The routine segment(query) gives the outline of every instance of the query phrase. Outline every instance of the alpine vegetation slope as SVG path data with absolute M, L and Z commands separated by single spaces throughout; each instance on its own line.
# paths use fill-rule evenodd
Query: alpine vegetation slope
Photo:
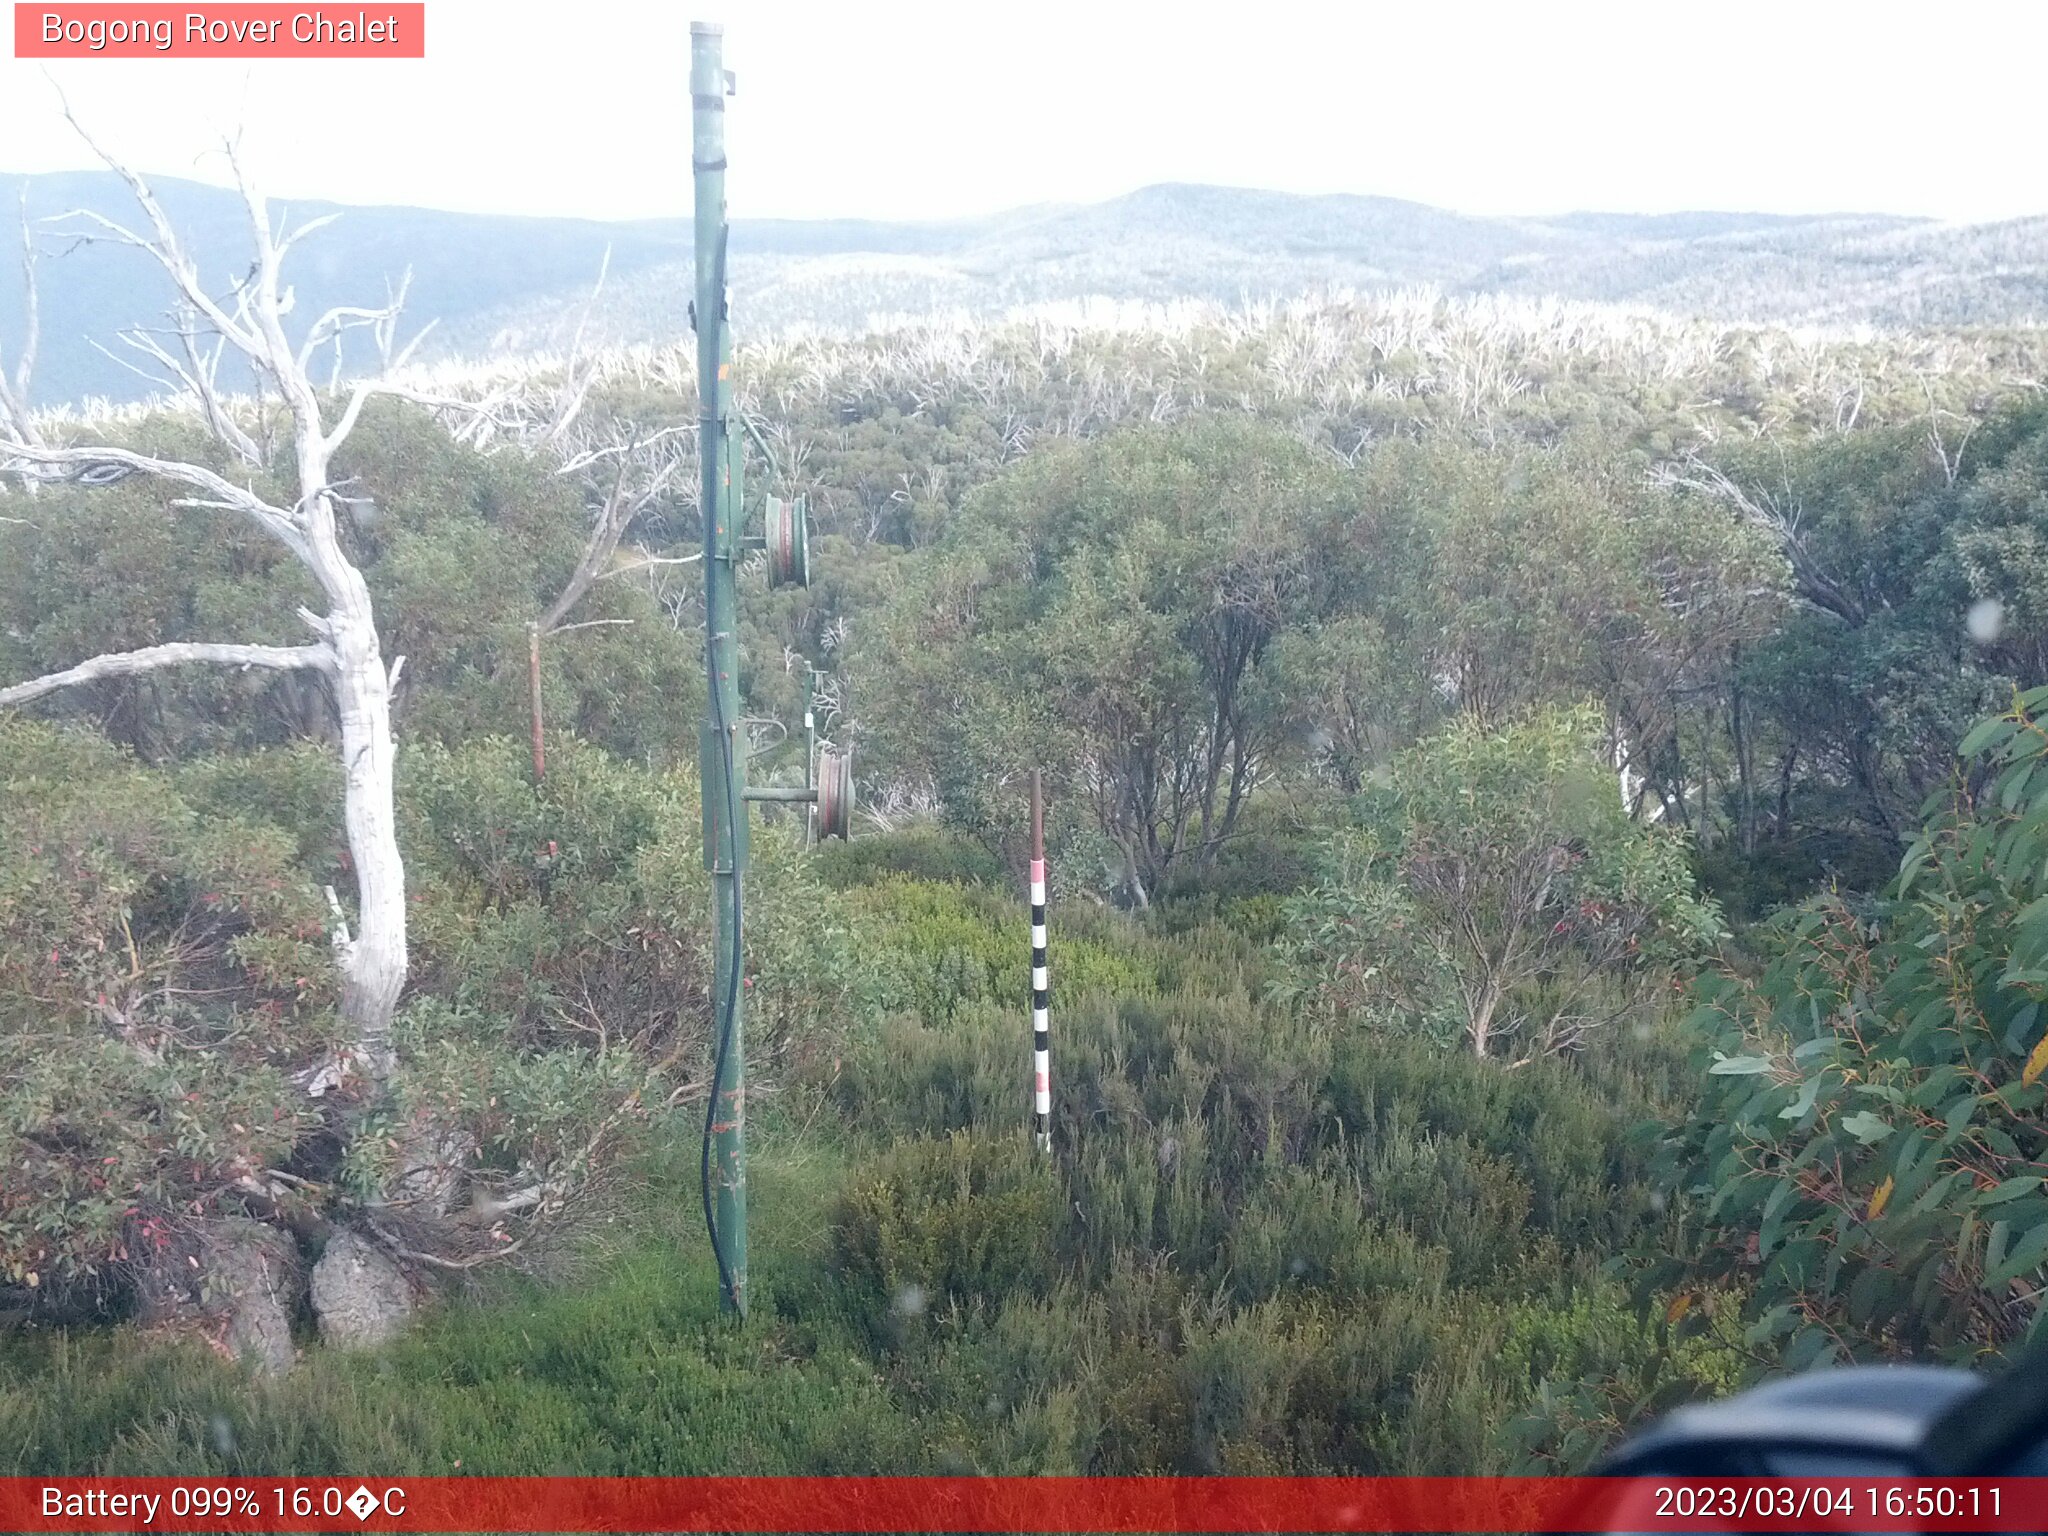
M 939 226 L 742 224 L 733 242 L 747 530 L 799 495 L 811 523 L 808 584 L 771 584 L 765 551 L 742 562 L 733 630 L 750 782 L 785 795 L 754 813 L 744 936 L 752 1313 L 721 1319 L 701 1207 L 716 958 L 699 767 L 705 635 L 694 347 L 681 338 L 682 231 L 352 209 L 283 258 L 211 189 L 167 183 L 158 207 L 202 273 L 256 271 L 243 313 L 177 265 L 95 245 L 41 260 L 42 369 L 20 374 L 20 288 L 0 291 L 0 929 L 0 1473 L 1502 1473 L 1582 1469 L 1647 1414 L 1823 1360 L 1996 1359 L 2037 1335 L 2048 1288 L 2043 762 L 2048 743 L 2048 331 L 2032 325 L 2038 226 L 1957 228 L 1879 217 L 1469 219 L 1410 204 L 1183 187 Z M 198 370 L 151 397 L 84 343 L 151 320 L 171 285 L 283 394 Z M 1028 780 L 1043 775 L 1050 962 L 1051 1150 L 1033 1142 Z M 801 814 L 806 714 L 860 778 L 854 837 L 820 847 Z M 30 178 L 29 214 L 114 197 L 101 180 Z M 377 285 L 411 265 L 410 310 L 441 325 L 411 351 Z M 368 285 L 372 302 L 337 356 L 318 318 Z

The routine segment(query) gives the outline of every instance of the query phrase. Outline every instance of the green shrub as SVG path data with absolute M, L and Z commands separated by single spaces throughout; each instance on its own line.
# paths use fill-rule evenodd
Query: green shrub
M 1275 935 L 1284 899 L 1313 884 L 1324 870 L 1327 843 L 1344 819 L 1342 803 L 1316 793 L 1304 797 L 1291 786 L 1284 798 L 1253 797 L 1243 808 L 1232 834 L 1218 845 L 1211 860 L 1178 868 L 1150 915 L 1157 931 L 1179 933 L 1210 920 L 1245 924 L 1263 938 Z
M 941 828 L 920 826 L 886 833 L 864 835 L 845 842 L 826 841 L 813 854 L 819 879 L 835 889 L 876 883 L 881 878 L 892 875 L 928 882 L 948 882 L 965 885 L 1002 884 L 1006 874 L 1000 861 L 981 844 L 961 834 Z
M 949 1023 L 973 1004 L 1029 1000 L 1029 912 L 1021 891 L 1014 897 L 995 889 L 939 884 L 889 876 L 845 892 L 867 1008 L 878 1013 L 909 1012 L 930 1023 Z M 1093 915 L 1082 905 L 1049 913 L 1053 986 L 1059 998 L 1150 993 L 1157 988 L 1159 952 L 1132 922 L 1112 913 Z
M 682 773 L 648 771 L 569 739 L 557 744 L 542 784 L 533 784 L 524 743 L 486 737 L 455 750 L 426 742 L 407 751 L 402 770 L 401 829 L 412 888 L 416 986 L 447 1002 L 500 1021 L 509 1041 L 534 1046 L 640 1042 L 665 1052 L 682 1036 L 701 1042 L 708 1034 L 710 899 L 695 781 Z M 770 1054 L 844 1031 L 849 936 L 828 893 L 812 879 L 786 832 L 762 827 L 755 834 L 746 910 L 752 1048 Z
M 319 896 L 295 865 L 295 838 L 254 817 L 196 817 L 173 780 L 93 737 L 0 717 L 0 1168 L 0 1280 L 44 1296 L 141 1262 L 169 1243 L 175 1223 L 234 1203 L 240 1178 L 284 1158 L 315 1118 L 288 1076 L 333 1040 L 335 992 Z
M 283 1168 L 314 1203 L 385 1189 L 425 1138 L 455 1149 L 464 1175 L 514 1186 L 540 1179 L 580 1183 L 647 1125 L 649 1109 L 700 1066 L 708 1044 L 707 904 L 694 785 L 571 742 L 562 744 L 541 787 L 530 783 L 523 743 L 488 738 L 455 750 L 427 741 L 402 754 L 399 822 L 408 867 L 413 971 L 397 1027 L 402 1050 L 390 1097 L 353 1130 L 341 1168 L 317 1104 L 290 1081 L 338 1044 L 337 984 L 317 882 L 346 881 L 332 763 L 308 749 L 281 749 L 164 772 L 144 768 L 102 741 L 8 718 L 0 726 L 0 1151 L 12 1175 L 0 1187 L 0 1281 L 10 1308 L 127 1272 L 173 1245 L 177 1223 L 244 1210 L 255 1175 Z M 761 1058 L 829 1052 L 847 1033 L 848 931 L 786 837 L 763 831 L 749 888 L 750 1045 Z
M 1962 743 L 1991 782 L 1934 807 L 1892 887 L 1865 903 L 1830 893 L 1783 913 L 1750 935 L 1764 957 L 1758 974 L 1708 974 L 1695 988 L 1703 1105 L 1664 1145 L 1664 1174 L 1674 1192 L 1697 1197 L 1698 1247 L 1656 1267 L 1657 1281 L 1744 1276 L 1756 1341 L 1780 1347 L 1789 1368 L 1836 1356 L 1933 1352 L 1966 1361 L 2038 1336 L 2048 1294 L 2048 1194 L 2039 1175 L 2048 1055 L 2042 1005 L 2048 998 L 2048 728 L 2041 720 L 2048 689 L 2033 690 Z
M 304 876 L 318 885 L 347 882 L 348 858 L 342 817 L 343 777 L 340 762 L 330 747 L 304 741 L 238 755 L 205 756 L 175 768 L 175 779 L 180 795 L 202 822 L 218 818 L 258 819 L 296 838 L 295 863 Z
M 1605 1254 L 1618 1250 L 1658 1205 L 1648 1186 L 1650 1154 L 1635 1141 L 1634 1126 L 1663 1107 L 1651 1099 L 1629 1099 L 1593 1083 L 1570 1063 L 1536 1062 L 1512 1071 L 1409 1043 L 1377 1042 L 1339 1052 L 1327 1086 L 1327 1112 L 1348 1138 L 1366 1148 L 1408 1135 L 1463 1139 L 1477 1152 L 1511 1167 L 1529 1189 L 1529 1221 L 1537 1231 L 1551 1234 L 1568 1250 Z M 1448 1219 L 1440 1196 L 1427 1193 L 1415 1213 L 1422 1220 Z
M 1051 1278 L 1061 1207 L 1056 1174 L 1021 1133 L 981 1135 L 966 1132 L 896 1145 L 853 1173 L 832 1221 L 837 1270 L 883 1314 L 917 1317 L 928 1308 L 994 1303 L 1042 1288 Z
M 1551 709 L 1490 729 L 1475 718 L 1463 717 L 1401 757 L 1384 788 L 1360 798 L 1359 824 L 1340 840 L 1326 880 L 1288 904 L 1292 940 L 1277 995 L 1330 1016 L 1441 1038 L 1453 1024 L 1472 1053 L 1537 1056 L 1576 1049 L 1602 1028 L 1649 1011 L 1669 966 L 1697 960 L 1719 935 L 1718 912 L 1697 897 L 1681 840 L 1631 818 L 1598 754 L 1606 723 L 1600 711 Z

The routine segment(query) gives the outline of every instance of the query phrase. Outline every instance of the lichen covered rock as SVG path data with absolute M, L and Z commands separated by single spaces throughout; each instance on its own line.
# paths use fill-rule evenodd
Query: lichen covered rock
M 342 1348 L 368 1348 L 388 1341 L 402 1332 L 416 1307 L 412 1286 L 397 1264 L 379 1247 L 353 1231 L 341 1230 L 330 1238 L 312 1273 L 312 1303 L 323 1341 Z

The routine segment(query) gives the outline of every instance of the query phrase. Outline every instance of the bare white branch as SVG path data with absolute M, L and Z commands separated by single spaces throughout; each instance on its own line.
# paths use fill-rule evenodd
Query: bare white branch
M 598 360 L 594 358 L 580 369 L 578 365 L 586 325 L 607 279 L 612 252 L 608 242 L 601 260 L 600 270 L 591 294 L 581 310 L 568 354 L 562 393 L 553 412 L 553 420 L 542 438 L 545 443 L 555 442 L 565 435 L 581 411 L 598 376 Z
M 650 455 L 655 448 L 676 438 L 696 435 L 696 424 L 692 422 L 660 429 L 643 437 L 621 437 L 608 442 L 579 449 L 564 460 L 556 469 L 556 475 L 566 477 L 579 473 L 607 459 Z M 672 457 L 662 466 L 661 479 L 664 485 L 671 480 L 683 461 Z
M 335 306 L 321 315 L 310 328 L 299 350 L 298 361 L 301 369 L 308 369 L 322 344 L 337 340 L 348 331 L 376 325 L 389 311 L 385 308 L 368 308 L 360 306 Z
M 325 440 L 330 453 L 339 447 L 353 430 L 368 400 L 379 396 L 400 399 L 435 410 L 455 413 L 473 421 L 484 420 L 502 427 L 510 427 L 512 423 L 492 414 L 491 399 L 471 400 L 428 392 L 385 379 L 373 379 L 357 382 L 354 386 L 339 422 Z M 462 440 L 462 434 L 457 432 L 457 441 Z
M 149 253 L 170 276 L 183 298 L 252 359 L 258 359 L 263 348 L 255 332 L 242 324 L 207 293 L 196 267 L 153 193 L 139 175 L 109 154 L 87 131 L 60 94 L 60 102 L 67 121 L 96 156 L 123 181 L 147 216 L 155 239 L 146 239 L 112 220 L 87 210 L 82 215 L 117 239 Z
M 345 914 L 334 888 L 330 885 L 323 887 L 325 899 L 330 911 L 333 925 L 330 941 L 338 959 L 345 964 L 350 954 L 353 944 Z
M 203 466 L 145 455 L 108 445 L 48 446 L 0 440 L 0 470 L 33 481 L 80 481 L 90 484 L 106 484 L 130 474 L 145 474 L 193 486 L 208 493 L 208 501 L 189 503 L 236 510 L 306 558 L 306 542 L 300 520 L 291 513 L 268 503 L 252 491 L 237 486 Z
M 1652 483 L 1664 488 L 1689 490 L 1730 506 L 1745 521 L 1773 537 L 1792 568 L 1797 595 L 1809 605 L 1834 614 L 1855 625 L 1864 621 L 1864 607 L 1856 592 L 1836 581 L 1821 565 L 1801 533 L 1802 507 L 1788 477 L 1779 491 L 1742 485 L 1694 453 L 1680 463 L 1661 463 L 1651 471 Z
M 280 255 L 288 253 L 292 247 L 309 235 L 334 223 L 342 217 L 341 212 L 336 212 L 314 218 L 302 224 L 299 228 L 284 236 L 280 242 Z
M 122 342 L 154 361 L 163 372 L 159 376 L 118 356 L 94 339 L 91 344 L 103 355 L 153 384 L 169 383 L 196 402 L 211 431 L 247 465 L 260 468 L 267 459 L 259 443 L 237 422 L 218 385 L 218 370 L 225 341 L 216 335 L 208 349 L 189 306 L 180 304 L 174 318 L 178 321 L 173 331 L 183 357 L 174 354 L 150 331 L 136 326 L 119 333 Z
M 659 557 L 649 555 L 626 564 L 614 567 L 601 573 L 596 579 L 600 581 L 607 580 L 641 570 L 658 567 L 686 565 L 698 562 L 703 558 L 700 551 L 685 556 L 675 557 Z
M 197 663 L 276 670 L 333 670 L 334 653 L 323 644 L 297 647 L 179 642 L 102 655 L 67 669 L 0 689 L 0 706 L 18 705 L 60 690 L 112 677 L 133 675 L 174 666 Z

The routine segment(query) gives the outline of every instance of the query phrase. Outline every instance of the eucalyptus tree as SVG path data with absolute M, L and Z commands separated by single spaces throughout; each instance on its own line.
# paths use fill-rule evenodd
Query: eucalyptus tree
M 1696 896 L 1681 834 L 1633 820 L 1611 792 L 1603 762 L 1604 712 L 1583 707 L 1540 709 L 1491 726 L 1465 715 L 1393 760 L 1385 781 L 1355 801 L 1355 821 L 1335 831 L 1322 883 L 1288 899 L 1283 991 L 1341 1021 L 1456 1039 L 1474 1055 L 1532 1057 L 1576 1050 L 1599 1030 L 1648 1008 L 1672 961 L 1691 962 L 1712 947 L 1717 914 Z
M 1273 768 L 1287 719 L 1271 656 L 1276 636 L 1300 619 L 1313 592 L 1314 525 L 1335 519 L 1346 487 L 1341 466 L 1294 437 L 1238 420 L 1222 418 L 1044 446 L 970 496 L 891 609 L 863 671 L 890 678 L 871 711 L 884 754 L 937 782 L 955 817 L 985 828 L 1003 815 L 986 797 L 1023 767 L 1044 766 L 1061 794 L 1086 803 L 1098 829 L 1114 848 L 1126 897 L 1142 906 L 1177 864 L 1210 861 L 1231 833 L 1253 787 Z
M 1282 642 L 1291 699 L 1320 764 L 1349 790 L 1409 744 L 1455 716 L 1493 729 L 1537 706 L 1597 699 L 1606 709 L 1608 749 L 1629 809 L 1691 824 L 1718 765 L 1705 743 L 1741 646 L 1769 633 L 1784 609 L 1782 564 L 1763 535 L 1649 486 L 1627 461 L 1581 448 L 1483 447 L 1449 433 L 1379 444 L 1359 462 L 1346 516 L 1317 552 L 1315 598 L 1299 631 Z
M 1768 542 L 1783 564 L 1790 611 L 1775 633 L 1749 647 L 1734 683 L 1760 777 L 1776 781 L 1776 832 L 1790 838 L 1795 828 L 1868 837 L 1894 855 L 1919 825 L 1921 808 L 1956 772 L 1955 745 L 1974 720 L 2022 690 L 2048 681 L 2048 418 L 2037 403 L 2021 402 L 1990 413 L 1970 432 L 1918 422 L 1800 440 L 1760 440 L 1664 466 L 1659 476 L 1690 500 L 1696 520 L 1747 529 Z

